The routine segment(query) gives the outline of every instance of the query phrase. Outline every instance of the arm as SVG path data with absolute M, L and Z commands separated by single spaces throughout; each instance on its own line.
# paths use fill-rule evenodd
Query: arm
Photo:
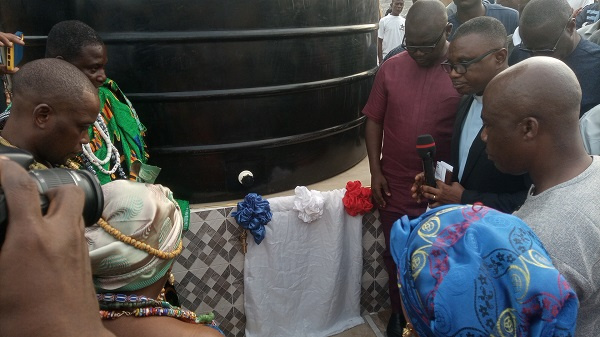
M 528 188 L 514 193 L 487 193 L 471 190 L 466 190 L 462 193 L 461 204 L 472 204 L 476 202 L 480 202 L 487 206 L 491 207 L 506 213 L 512 213 L 523 204 L 527 196 Z
M 4 157 L 0 157 L 0 181 L 6 196 L 8 215 L 6 230 L 6 239 L 0 250 L 0 292 L 0 328 L 2 336 L 48 336 L 52 337 L 89 336 L 114 336 L 102 327 L 98 310 L 98 306 L 92 281 L 91 268 L 87 246 L 84 236 L 84 228 L 82 215 L 84 194 L 81 189 L 73 185 L 60 187 L 47 192 L 50 204 L 46 215 L 42 216 L 37 186 L 22 167 Z
M 376 122 L 367 117 L 365 134 L 368 157 L 371 176 L 371 188 L 375 202 L 383 209 L 386 205 L 383 194 L 390 196 L 390 194 L 387 182 L 381 170 L 381 151 L 383 136 L 383 125 Z
M 438 180 L 436 188 L 424 185 L 421 188 L 423 192 L 420 196 L 416 193 L 419 198 L 415 197 L 415 193 L 413 191 L 413 198 L 420 200 L 424 198 L 436 201 L 430 207 L 435 207 L 447 204 L 472 204 L 479 202 L 485 205 L 507 213 L 513 213 L 518 207 L 522 205 L 526 198 L 528 189 L 524 183 L 524 189 L 513 193 L 497 193 L 483 192 L 472 190 L 465 190 L 464 187 L 457 182 L 450 184 L 446 184 Z

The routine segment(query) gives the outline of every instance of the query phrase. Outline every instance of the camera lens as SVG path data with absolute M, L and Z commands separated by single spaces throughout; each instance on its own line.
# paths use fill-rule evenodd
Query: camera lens
M 40 194 L 42 211 L 45 213 L 48 207 L 48 201 L 45 195 L 48 190 L 63 185 L 76 185 L 83 189 L 85 196 L 85 202 L 83 212 L 84 222 L 86 226 L 90 226 L 96 223 L 101 216 L 104 204 L 103 194 L 98 180 L 96 176 L 89 172 L 84 170 L 74 170 L 55 168 L 56 169 L 38 170 L 33 170 L 28 173 L 36 180 Z
M 40 195 L 40 204 L 43 215 L 45 214 L 49 205 L 49 201 L 45 195 L 48 190 L 63 185 L 76 185 L 83 189 L 85 201 L 83 212 L 83 217 L 85 226 L 90 226 L 96 223 L 101 216 L 104 205 L 104 200 L 102 190 L 99 182 L 96 176 L 87 171 L 81 170 L 74 170 L 58 168 L 43 170 L 35 170 L 29 171 L 30 175 L 37 184 Z M 0 247 L 4 240 L 8 215 L 4 192 L 0 187 Z

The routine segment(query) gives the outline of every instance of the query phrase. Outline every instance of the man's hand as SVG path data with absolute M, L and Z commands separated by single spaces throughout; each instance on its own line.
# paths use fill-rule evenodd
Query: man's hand
M 9 33 L 0 32 L 0 46 L 13 46 L 13 44 L 25 45 L 24 41 L 19 37 L 13 34 Z M 0 72 L 7 74 L 11 74 L 17 72 L 18 68 L 13 69 L 15 70 L 10 70 L 10 71 L 6 69 L 6 65 L 0 65 Z
M 415 180 L 411 188 L 411 196 L 417 203 L 421 203 L 424 199 L 422 187 L 425 183 L 425 177 L 423 171 L 415 176 Z
M 464 187 L 457 182 L 453 182 L 453 183 L 449 185 L 445 183 L 440 180 L 436 180 L 437 189 L 433 187 L 423 184 L 421 187 L 423 197 L 430 200 L 430 207 L 432 208 L 447 204 L 460 204 L 463 191 L 465 190 Z
M 83 191 L 75 185 L 62 186 L 47 193 L 50 204 L 46 215 L 42 216 L 39 195 L 36 184 L 25 170 L 17 164 L 4 157 L 0 157 L 0 182 L 6 197 L 8 216 L 5 241 L 0 250 L 0 336 L 112 336 L 102 325 L 98 312 L 99 308 L 95 297 L 87 245 L 84 236 L 84 227 L 82 215 L 84 199 Z
M 391 196 L 386 178 L 384 176 L 381 172 L 374 174 L 372 172 L 371 179 L 371 185 L 372 195 L 375 202 L 380 208 L 386 208 L 386 202 L 383 196 Z

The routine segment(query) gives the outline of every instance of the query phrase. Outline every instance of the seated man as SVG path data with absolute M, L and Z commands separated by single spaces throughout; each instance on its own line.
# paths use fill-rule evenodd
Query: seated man
M 81 70 L 98 90 L 101 104 L 96 120 L 89 129 L 89 144 L 84 145 L 82 154 L 75 157 L 71 166 L 89 170 L 97 176 L 102 184 L 118 179 L 129 179 L 131 174 L 135 177 L 135 170 L 132 170 L 132 165 L 136 160 L 146 164 L 148 156 L 144 140 L 145 128 L 140 121 L 134 108 L 114 81 L 107 79 L 104 68 L 108 60 L 105 46 L 101 38 L 96 31 L 82 22 L 74 20 L 60 22 L 53 26 L 48 35 L 46 46 L 46 57 L 62 59 L 74 65 Z M 0 126 L 9 116 L 10 110 L 0 115 Z
M 392 233 L 392 251 L 398 267 L 399 281 L 404 311 L 410 324 L 406 329 L 415 331 L 421 336 L 513 336 L 546 337 L 573 336 L 575 329 L 578 301 L 574 291 L 555 267 L 538 238 L 524 222 L 514 216 L 481 205 L 448 205 L 431 210 L 412 221 L 405 217 L 395 223 Z
M 107 78 L 104 68 L 108 60 L 107 56 L 106 47 L 98 33 L 93 29 L 84 23 L 76 20 L 58 22 L 49 32 L 46 47 L 46 57 L 62 59 L 76 66 L 98 90 L 101 104 L 96 119 L 88 129 L 89 144 L 84 145 L 82 152 L 69 161 L 69 167 L 89 170 L 97 176 L 101 185 L 117 179 L 129 179 L 136 180 L 140 169 L 149 168 L 144 176 L 146 182 L 152 183 L 159 171 L 155 168 L 143 165 L 147 162 L 148 154 L 144 140 L 145 128 L 140 121 L 134 108 L 124 94 L 113 80 Z M 186 229 L 189 224 L 189 202 L 184 200 L 177 200 L 185 216 Z M 9 117 L 9 111 L 0 115 L 0 126 Z
M 101 105 L 97 119 L 93 126 L 89 131 L 90 143 L 84 146 L 82 155 L 77 157 L 76 163 L 96 174 L 102 184 L 117 179 L 129 179 L 132 172 L 131 166 L 136 161 L 146 163 L 148 157 L 144 140 L 145 128 L 140 121 L 134 108 L 114 81 L 107 79 L 104 68 L 108 60 L 107 56 L 106 47 L 97 32 L 82 22 L 74 20 L 60 22 L 53 26 L 48 35 L 46 50 L 46 57 L 63 59 L 79 68 L 99 90 Z
M 98 109 L 100 104 L 97 90 L 82 72 L 67 62 L 57 59 L 42 59 L 26 63 L 13 77 L 13 94 L 12 113 L 0 135 L 0 144 L 7 146 L 14 146 L 30 152 L 36 161 L 30 169 L 38 169 L 62 165 L 82 151 L 82 145 L 89 142 L 88 128 L 94 123 L 98 114 Z
M 528 224 L 543 242 L 556 267 L 565 277 L 577 294 L 580 304 L 576 336 L 600 336 L 600 316 L 597 311 L 600 306 L 600 211 L 597 201 L 599 193 L 596 187 L 600 185 L 600 157 L 587 155 L 579 130 L 579 110 L 581 99 L 581 91 L 575 74 L 561 61 L 547 57 L 533 57 L 509 68 L 495 77 L 488 85 L 484 94 L 482 116 L 484 127 L 481 137 L 487 144 L 488 156 L 500 171 L 512 174 L 529 173 L 533 184 L 523 205 L 515 214 Z
M 197 316 L 194 312 L 169 304 L 164 298 L 164 286 L 168 279 L 173 285 L 174 277 L 171 271 L 174 260 L 182 252 L 182 237 L 183 221 L 180 209 L 169 189 L 162 186 L 121 180 L 102 185 L 105 202 L 101 220 L 95 225 L 84 228 L 89 250 L 93 276 L 104 325 L 117 336 L 144 336 L 148 337 L 177 336 L 223 336 L 214 322 L 212 314 Z

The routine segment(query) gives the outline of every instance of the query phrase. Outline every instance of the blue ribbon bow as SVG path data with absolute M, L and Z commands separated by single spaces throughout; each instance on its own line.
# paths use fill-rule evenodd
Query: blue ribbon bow
M 245 196 L 244 200 L 237 204 L 237 211 L 230 213 L 236 220 L 239 225 L 245 229 L 248 229 L 253 236 L 257 246 L 264 239 L 266 232 L 264 226 L 271 220 L 272 216 L 269 203 L 267 200 L 263 200 L 261 196 L 255 193 L 250 193 Z

